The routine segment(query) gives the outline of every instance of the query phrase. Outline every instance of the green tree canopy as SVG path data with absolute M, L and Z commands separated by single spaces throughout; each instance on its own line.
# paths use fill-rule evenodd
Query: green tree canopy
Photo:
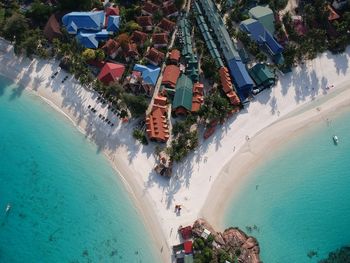
M 5 23 L 3 30 L 3 34 L 5 38 L 11 41 L 15 41 L 19 43 L 25 38 L 25 34 L 28 29 L 28 22 L 26 18 L 21 14 L 18 13 L 14 13 Z

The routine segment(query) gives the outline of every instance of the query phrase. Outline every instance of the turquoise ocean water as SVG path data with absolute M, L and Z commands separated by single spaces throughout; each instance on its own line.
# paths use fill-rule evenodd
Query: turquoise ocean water
M 252 172 L 240 191 L 229 206 L 224 219 L 225 226 L 236 225 L 245 230 L 248 225 L 253 228 L 251 235 L 256 236 L 260 242 L 262 259 L 266 263 L 302 263 L 317 262 L 321 259 L 327 257 L 328 253 L 344 245 L 350 245 L 350 113 L 344 113 L 335 119 L 328 126 L 326 121 L 308 129 L 299 138 L 291 138 L 284 147 L 274 152 L 269 152 L 265 162 Z M 332 134 L 337 134 L 340 141 L 338 146 L 333 145 Z M 315 251 L 319 255 L 310 258 L 306 255 L 311 251 Z
M 157 262 L 155 248 L 138 213 L 120 180 L 103 155 L 97 152 L 97 148 L 80 134 L 69 121 L 56 112 L 39 98 L 25 92 L 20 97 L 14 96 L 13 87 L 9 87 L 11 82 L 0 77 L 0 263 L 35 263 L 48 262 L 52 263 L 89 262 Z M 11 203 L 13 209 L 5 216 L 6 203 Z

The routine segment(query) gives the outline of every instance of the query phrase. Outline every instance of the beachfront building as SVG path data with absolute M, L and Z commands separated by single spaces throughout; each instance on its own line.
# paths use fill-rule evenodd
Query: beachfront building
M 276 77 L 273 71 L 266 64 L 262 64 L 261 63 L 254 65 L 249 71 L 249 73 L 253 79 L 256 84 L 257 87 L 262 88 L 262 89 L 271 87 L 275 85 L 276 81 Z
M 169 138 L 170 136 L 167 118 L 167 98 L 159 95 L 155 97 L 151 112 L 146 118 L 146 131 L 148 138 L 152 141 L 162 142 L 166 142 Z
M 97 78 L 103 83 L 106 85 L 108 85 L 114 82 L 116 82 L 120 80 L 123 75 L 125 70 L 125 66 L 122 64 L 112 63 L 106 62 L 108 63 L 105 63 L 100 72 Z
M 62 36 L 62 32 L 61 32 L 59 23 L 57 18 L 55 14 L 51 15 L 45 26 L 43 33 L 46 38 L 50 41 L 53 42 L 51 41 L 55 38 L 59 38 Z
M 274 15 L 272 10 L 267 6 L 258 6 L 251 8 L 249 11 L 249 16 L 254 19 L 260 22 L 266 29 L 268 31 L 273 35 L 274 35 L 275 29 L 275 24 L 274 26 L 275 20 Z
M 206 18 L 212 30 L 216 37 L 216 39 L 224 58 L 225 58 L 227 66 L 235 84 L 235 86 L 241 99 L 244 100 L 251 94 L 252 89 L 254 85 L 253 81 L 249 75 L 245 65 L 242 61 L 235 47 L 223 21 L 215 5 L 212 0 L 198 0 L 194 2 L 198 2 L 202 13 Z
M 116 33 L 119 29 L 120 17 L 116 15 L 108 15 L 103 11 L 94 11 L 90 12 L 72 12 L 67 14 L 62 17 L 62 22 L 64 26 L 69 34 L 76 35 L 77 39 L 84 47 L 89 48 L 98 48 L 99 42 L 103 41 L 108 39 L 110 35 Z
M 257 20 L 250 18 L 246 20 L 245 20 L 240 23 L 240 30 L 247 33 L 251 40 L 255 42 L 265 51 L 272 56 L 274 62 L 278 64 L 282 64 L 283 62 L 283 58 L 282 54 L 283 48 L 274 38 L 269 31 L 267 31 L 265 27 Z
M 232 83 L 230 75 L 228 69 L 225 67 L 221 67 L 219 70 L 220 79 L 223 91 L 230 102 L 232 106 L 240 106 L 241 103 L 239 98 L 235 91 L 234 87 Z

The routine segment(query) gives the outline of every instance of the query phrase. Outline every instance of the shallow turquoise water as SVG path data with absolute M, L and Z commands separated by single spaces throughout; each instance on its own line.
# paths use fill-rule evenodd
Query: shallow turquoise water
M 325 122 L 309 129 L 301 137 L 290 139 L 286 146 L 275 152 L 270 152 L 266 162 L 254 170 L 236 198 L 232 201 L 224 219 L 226 226 L 237 225 L 246 231 L 246 226 L 257 226 L 258 230 L 252 230 L 251 234 L 257 237 L 261 246 L 262 261 L 269 263 L 292 263 L 315 262 L 327 256 L 329 252 L 344 245 L 350 245 L 350 113 L 346 113 L 331 121 L 329 127 Z M 337 134 L 340 141 L 339 145 L 335 146 L 332 141 L 332 134 Z M 311 259 L 306 254 L 312 250 L 319 254 Z
M 13 87 L 8 87 L 11 83 L 0 76 L 0 263 L 74 262 L 157 262 L 155 249 L 137 211 L 119 179 L 103 155 L 97 152 L 97 147 L 88 141 L 75 129 L 71 123 L 35 96 L 24 92 L 20 97 L 13 96 Z M 6 217 L 5 213 L 6 203 L 12 203 L 12 208 Z

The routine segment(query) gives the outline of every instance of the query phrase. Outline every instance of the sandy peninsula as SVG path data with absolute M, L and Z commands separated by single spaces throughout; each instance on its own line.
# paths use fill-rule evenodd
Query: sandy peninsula
M 326 112 L 329 106 L 333 110 L 349 104 L 350 92 L 344 89 L 344 85 L 350 81 L 349 66 L 350 48 L 343 54 L 335 56 L 326 52 L 315 59 L 295 68 L 293 72 L 284 76 L 280 75 L 276 87 L 261 93 L 243 110 L 217 129 L 216 133 L 206 141 L 200 140 L 200 147 L 181 164 L 174 167 L 173 177 L 169 180 L 160 177 L 153 172 L 155 158 L 152 153 L 155 143 L 145 147 L 135 142 L 131 135 L 134 123 L 121 123 L 114 114 L 98 102 L 96 93 L 81 86 L 62 69 L 54 79 L 49 78 L 59 67 L 57 61 L 31 60 L 15 56 L 11 45 L 3 40 L 0 40 L 0 74 L 12 79 L 20 86 L 13 88 L 13 97 L 20 97 L 25 88 L 41 97 L 71 120 L 78 129 L 97 145 L 99 151 L 105 153 L 121 177 L 139 209 L 162 257 L 162 262 L 170 262 L 170 247 L 180 241 L 176 231 L 179 226 L 191 224 L 200 216 L 204 216 L 216 225 L 220 222 L 228 199 L 232 197 L 233 189 L 240 187 L 237 183 L 260 158 L 261 151 L 268 146 L 271 150 L 283 142 L 283 138 L 277 136 L 275 130 L 293 133 L 320 117 L 320 112 L 312 109 L 300 115 L 290 114 L 313 101 L 320 101 L 321 112 Z M 109 118 L 115 125 L 111 127 L 98 118 L 99 114 Z M 175 204 L 182 204 L 181 215 L 174 213 Z M 94 114 L 89 109 L 89 105 L 98 111 Z M 68 79 L 63 85 L 60 81 L 68 75 Z M 322 103 L 322 99 L 327 97 L 331 98 L 326 103 Z

